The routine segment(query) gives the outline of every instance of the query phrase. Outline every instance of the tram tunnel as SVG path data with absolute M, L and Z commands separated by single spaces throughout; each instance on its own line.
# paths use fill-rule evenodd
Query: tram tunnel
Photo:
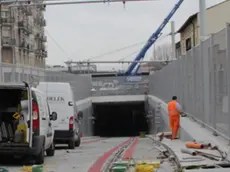
M 137 101 L 133 102 L 109 102 L 97 103 L 93 103 L 93 115 L 95 119 L 94 124 L 94 135 L 96 136 L 107 137 L 113 137 L 132 136 L 136 136 L 140 134 L 140 132 L 145 132 L 148 134 L 149 129 L 145 111 L 146 111 L 145 102 L 143 101 Z

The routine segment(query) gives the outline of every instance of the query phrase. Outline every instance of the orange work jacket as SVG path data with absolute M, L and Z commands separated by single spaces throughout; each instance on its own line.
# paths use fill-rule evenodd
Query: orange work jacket
M 178 102 L 174 100 L 168 103 L 168 115 L 171 116 L 179 116 L 180 114 L 179 110 L 178 112 L 176 105 L 177 103 Z

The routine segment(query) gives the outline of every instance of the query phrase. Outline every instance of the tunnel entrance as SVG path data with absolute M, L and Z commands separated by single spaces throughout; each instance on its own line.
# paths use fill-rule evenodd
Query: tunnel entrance
M 145 113 L 145 102 L 114 102 L 110 103 L 103 103 L 93 104 L 94 114 L 95 119 L 94 128 L 94 136 L 108 137 L 112 137 L 133 136 L 138 136 L 140 131 L 145 131 L 148 135 L 148 125 Z

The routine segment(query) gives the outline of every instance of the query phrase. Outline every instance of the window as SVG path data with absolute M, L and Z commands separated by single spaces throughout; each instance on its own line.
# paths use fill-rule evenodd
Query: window
M 192 47 L 191 42 L 191 38 L 187 38 L 189 39 L 186 39 L 186 51 L 188 51 L 192 48 L 191 45 Z
M 9 11 L 2 11 L 1 14 L 2 18 L 8 18 L 9 16 Z
M 4 26 L 2 30 L 3 37 L 10 37 L 11 33 L 10 35 L 11 31 L 10 33 L 10 27 L 6 27 Z

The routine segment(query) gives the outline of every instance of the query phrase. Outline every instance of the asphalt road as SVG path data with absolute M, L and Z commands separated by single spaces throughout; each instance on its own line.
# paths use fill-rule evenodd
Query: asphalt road
M 75 150 L 71 150 L 67 148 L 67 145 L 61 145 L 56 147 L 55 156 L 53 157 L 46 157 L 44 165 L 44 172 L 92 172 L 90 171 L 96 172 L 100 172 L 101 167 L 105 165 L 114 154 L 112 153 L 118 145 L 121 145 L 128 140 L 132 139 L 127 137 L 117 138 L 104 138 L 90 137 L 88 138 L 83 138 L 82 143 L 80 147 L 75 148 Z M 157 156 L 159 155 L 159 151 L 154 147 L 156 147 L 150 139 L 146 138 L 140 139 L 142 138 L 136 138 L 134 142 L 130 145 L 124 153 L 121 159 L 124 159 L 130 156 L 137 161 L 147 160 L 150 161 L 158 161 Z M 7 169 L 11 172 L 28 172 L 22 169 L 24 164 L 16 165 L 15 161 L 10 163 L 15 165 L 5 165 L 7 164 L 0 165 L 0 167 L 3 167 Z M 172 164 L 166 160 L 165 160 L 161 167 L 158 171 L 167 172 L 172 172 L 173 168 Z
M 56 147 L 55 156 L 53 157 L 46 157 L 45 159 L 44 168 L 44 172 L 64 172 L 62 171 L 71 172 L 87 172 L 90 167 L 95 163 L 100 156 L 107 152 L 114 147 L 127 140 L 129 138 L 116 138 L 102 139 L 94 137 L 90 138 L 84 138 L 80 147 L 76 148 L 73 150 L 68 149 L 66 145 L 61 145 Z M 0 167 L 4 167 L 5 168 L 11 172 L 27 172 L 23 170 L 23 166 L 24 165 L 19 162 L 12 161 L 12 163 L 8 164 L 4 164 L 0 165 Z M 15 165 L 16 163 L 21 164 L 19 165 Z

